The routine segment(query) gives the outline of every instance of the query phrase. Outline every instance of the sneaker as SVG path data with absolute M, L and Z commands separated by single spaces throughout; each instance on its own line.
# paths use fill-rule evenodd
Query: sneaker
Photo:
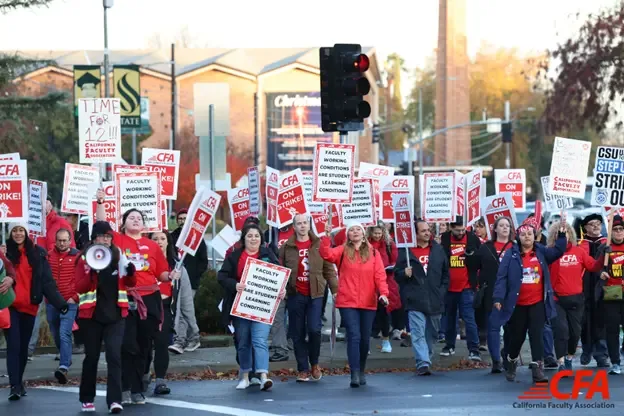
M 122 405 L 131 405 L 132 403 L 132 396 L 130 391 L 125 391 L 123 392 L 122 393 Z
M 389 340 L 383 340 L 382 343 L 381 353 L 390 353 L 392 352 L 392 348 L 391 344 Z
M 131 400 L 132 404 L 137 405 L 142 405 L 146 403 L 146 401 L 145 396 L 141 393 L 134 393 L 136 394 L 131 394 Z
M 272 380 L 267 378 L 261 381 L 261 390 L 264 391 L 268 391 L 272 388 L 273 384 L 273 382 Z
M 72 349 L 72 354 L 84 354 L 85 350 L 83 345 L 78 345 L 80 346 L 74 346 Z
M 431 375 L 430 367 L 426 365 L 417 369 L 417 375 L 420 376 L 427 376 Z
M 562 372 L 566 370 L 565 365 L 561 364 L 563 365 L 559 365 L 558 368 L 557 372 L 558 370 L 558 372 Z
M 608 360 L 606 359 L 600 359 L 598 360 L 597 361 L 597 368 L 610 368 L 610 365 Z
M 503 372 L 503 366 L 501 361 L 496 361 L 495 359 L 492 363 L 492 368 L 491 373 L 494 374 L 499 374 Z
M 612 365 L 609 371 L 609 374 L 614 375 L 620 375 L 621 373 L 621 369 L 619 364 L 615 364 L 613 365 Z
M 444 356 L 446 357 L 451 356 L 455 354 L 455 349 L 453 348 L 445 347 L 441 350 L 440 355 L 440 356 Z
M 487 352 L 488 350 L 486 345 L 480 345 L 479 347 L 479 351 L 482 352 Z
M 566 370 L 572 370 L 573 368 L 572 363 L 572 359 L 565 358 L 564 361 L 564 366 Z
M 94 403 L 82 403 L 81 406 L 81 412 L 95 412 L 95 407 Z
M 559 365 L 557 361 L 554 357 L 550 356 L 547 356 L 544 361 L 544 365 L 545 369 L 558 369 Z
M 198 340 L 188 343 L 187 345 L 184 349 L 185 352 L 192 352 L 200 348 L 201 344 L 199 340 Z
M 400 344 L 401 347 L 412 347 L 412 343 L 411 336 L 406 336 L 408 337 L 404 338 Z
M 301 371 L 300 373 L 299 371 L 297 378 L 296 377 L 296 382 L 308 382 L 310 379 L 310 373 L 306 371 Z
M 122 412 L 123 411 L 123 407 L 119 403 L 115 403 L 115 402 L 111 404 L 109 408 L 109 413 L 112 414 L 118 414 Z
M 20 387 L 20 391 L 19 393 L 20 397 L 26 397 L 27 395 L 26 386 L 25 388 L 25 383 L 22 383 Z
M 33 359 L 33 355 L 29 355 L 27 359 L 28 362 L 32 362 L 34 358 Z
M 167 385 L 163 383 L 164 384 L 157 384 L 154 389 L 154 395 L 166 395 L 170 394 L 171 390 L 170 389 Z
M 237 385 L 236 388 L 238 390 L 242 390 L 247 389 L 250 385 L 250 384 L 249 380 L 245 379 L 241 379 Z
M 590 364 L 591 360 L 591 355 L 586 353 L 582 353 L 580 359 L 580 361 L 581 365 L 586 366 Z
M 11 401 L 16 401 L 20 400 L 21 397 L 19 393 L 21 389 L 16 386 L 12 386 L 14 387 L 11 387 L 9 397 L 8 395 L 8 400 Z
M 316 381 L 320 381 L 322 377 L 322 372 L 319 365 L 313 365 L 312 367 L 311 374 L 312 380 L 316 382 Z
M 272 362 L 281 362 L 288 361 L 289 358 L 287 354 L 284 354 L 280 352 L 276 352 L 270 357 L 269 361 Z
M 61 355 L 57 354 L 54 359 L 56 361 L 60 361 L 60 356 Z
M 469 355 L 468 359 L 475 362 L 481 362 L 482 360 L 479 352 L 477 351 L 473 352 L 470 352 Z
M 256 377 L 252 377 L 250 380 L 250 386 L 260 386 L 261 384 L 261 383 L 260 379 Z
M 60 368 L 55 371 L 54 375 L 58 382 L 62 385 L 67 384 L 68 381 L 67 376 L 67 369 L 64 368 Z
M 437 342 L 440 343 L 446 343 L 446 340 L 444 336 L 440 336 L 442 337 L 439 337 Z
M 183 346 L 177 343 L 173 343 L 175 344 L 169 346 L 168 349 L 171 352 L 179 355 L 184 353 L 185 350 Z
M 391 334 L 390 340 L 401 340 L 401 331 L 397 329 L 394 329 Z

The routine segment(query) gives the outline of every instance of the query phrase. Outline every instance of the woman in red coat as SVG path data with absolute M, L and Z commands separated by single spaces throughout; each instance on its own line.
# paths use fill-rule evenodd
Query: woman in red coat
M 390 333 L 390 320 L 389 314 L 393 311 L 401 308 L 401 301 L 399 292 L 399 288 L 393 277 L 393 267 L 398 257 L 398 251 L 395 243 L 389 237 L 386 227 L 381 222 L 376 226 L 368 228 L 368 240 L 371 246 L 378 251 L 380 255 L 386 270 L 386 279 L 389 291 L 389 306 L 379 302 L 373 328 L 373 335 L 376 335 L 380 330 L 382 335 L 382 353 L 392 353 L 392 347 L 389 339 Z

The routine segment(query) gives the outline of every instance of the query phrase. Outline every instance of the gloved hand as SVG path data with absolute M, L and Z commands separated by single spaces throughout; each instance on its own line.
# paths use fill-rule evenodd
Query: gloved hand
M 135 265 L 131 262 L 129 262 L 126 267 L 126 276 L 131 277 L 135 274 L 136 270 L 136 269 Z

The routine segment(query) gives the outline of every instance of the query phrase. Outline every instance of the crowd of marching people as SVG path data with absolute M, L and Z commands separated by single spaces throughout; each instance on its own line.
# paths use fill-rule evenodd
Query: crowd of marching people
M 216 278 L 223 289 L 222 325 L 233 330 L 240 376 L 235 389 L 243 390 L 255 385 L 270 391 L 269 362 L 289 360 L 291 339 L 297 366 L 297 382 L 318 382 L 323 374 L 319 361 L 324 311 L 331 295 L 345 333 L 351 388 L 367 385 L 366 370 L 371 338 L 381 338 L 381 353 L 392 353 L 391 338 L 402 339 L 402 346 L 412 347 L 418 376 L 430 376 L 435 343 L 442 343 L 441 357 L 453 356 L 464 331 L 469 360 L 480 362 L 484 351 L 490 352 L 492 373 L 503 373 L 508 381 L 515 381 L 522 346 L 529 335 L 532 379 L 536 382 L 548 381 L 545 369 L 570 370 L 580 340 L 582 344 L 581 364 L 588 365 L 592 358 L 611 374 L 620 374 L 620 333 L 624 320 L 622 265 L 624 261 L 624 221 L 619 215 L 611 216 L 610 241 L 601 234 L 604 218 L 593 214 L 576 224 L 568 224 L 564 217 L 545 231 L 542 219 L 531 216 L 518 226 L 508 217 L 498 218 L 489 234 L 482 219 L 467 229 L 461 216 L 449 224 L 430 224 L 420 219 L 414 219 L 416 247 L 397 250 L 392 225 L 380 223 L 367 229 L 357 222 L 349 222 L 337 233 L 314 234 L 308 215 L 297 214 L 288 228 L 263 230 L 257 217 L 247 217 L 238 242 L 228 250 Z M 202 273 L 208 268 L 207 249 L 203 242 L 196 256 L 185 256 L 182 267 L 175 245 L 189 212 L 182 210 L 177 213 L 178 230 L 145 234 L 143 213 L 132 208 L 123 214 L 120 233 L 113 230 L 105 219 L 103 191 L 97 194 L 98 209 L 92 230 L 82 230 L 76 218 L 62 219 L 47 201 L 47 237 L 34 241 L 29 236 L 27 223 L 11 223 L 1 257 L 5 276 L 0 282 L 0 295 L 15 294 L 9 308 L 10 326 L 5 331 L 11 402 L 27 396 L 23 378 L 39 308 L 44 305 L 50 329 L 59 352 L 58 382 L 66 385 L 68 370 L 72 364 L 73 334 L 80 334 L 85 353 L 79 395 L 83 412 L 95 411 L 97 368 L 103 341 L 108 374 L 106 400 L 110 413 L 120 413 L 125 405 L 145 403 L 145 394 L 151 383 L 151 365 L 155 373 L 154 395 L 170 393 L 166 380 L 170 353 L 179 354 L 197 349 L 200 345 L 193 300 Z M 279 265 L 292 271 L 284 291 L 278 295 L 279 306 L 272 325 L 229 315 L 236 295 L 246 289 L 242 279 L 246 262 L 251 258 Z M 109 248 L 112 258 L 105 268 L 95 270 L 86 257 L 94 244 Z M 331 230 L 330 217 L 325 229 Z

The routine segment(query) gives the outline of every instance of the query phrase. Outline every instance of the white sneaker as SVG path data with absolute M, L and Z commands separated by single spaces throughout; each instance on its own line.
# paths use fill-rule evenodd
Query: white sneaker
M 260 386 L 261 384 L 261 382 L 259 378 L 253 377 L 250 381 L 250 386 Z
M 123 407 L 118 403 L 112 403 L 110 407 L 109 408 L 109 413 L 112 414 L 118 414 L 122 412 L 123 411 Z
M 179 355 L 184 353 L 185 349 L 179 344 L 175 343 L 175 344 L 169 346 L 168 349 L 171 352 Z
M 242 390 L 247 389 L 250 385 L 250 384 L 249 380 L 245 379 L 241 379 L 236 387 L 237 390 Z
M 191 342 L 184 348 L 185 353 L 186 352 L 192 352 L 198 349 L 201 345 L 199 340 Z
M 261 381 L 261 390 L 264 391 L 268 391 L 272 388 L 273 384 L 273 382 L 272 380 L 267 378 Z
M 401 339 L 401 331 L 397 329 L 394 329 L 391 334 L 390 340 L 396 340 L 400 341 Z
M 389 340 L 383 340 L 382 343 L 381 353 L 390 353 L 392 352 L 392 348 L 391 344 Z
M 616 364 L 614 364 L 609 371 L 609 374 L 614 375 L 620 375 L 621 373 L 621 369 L 620 365 Z

